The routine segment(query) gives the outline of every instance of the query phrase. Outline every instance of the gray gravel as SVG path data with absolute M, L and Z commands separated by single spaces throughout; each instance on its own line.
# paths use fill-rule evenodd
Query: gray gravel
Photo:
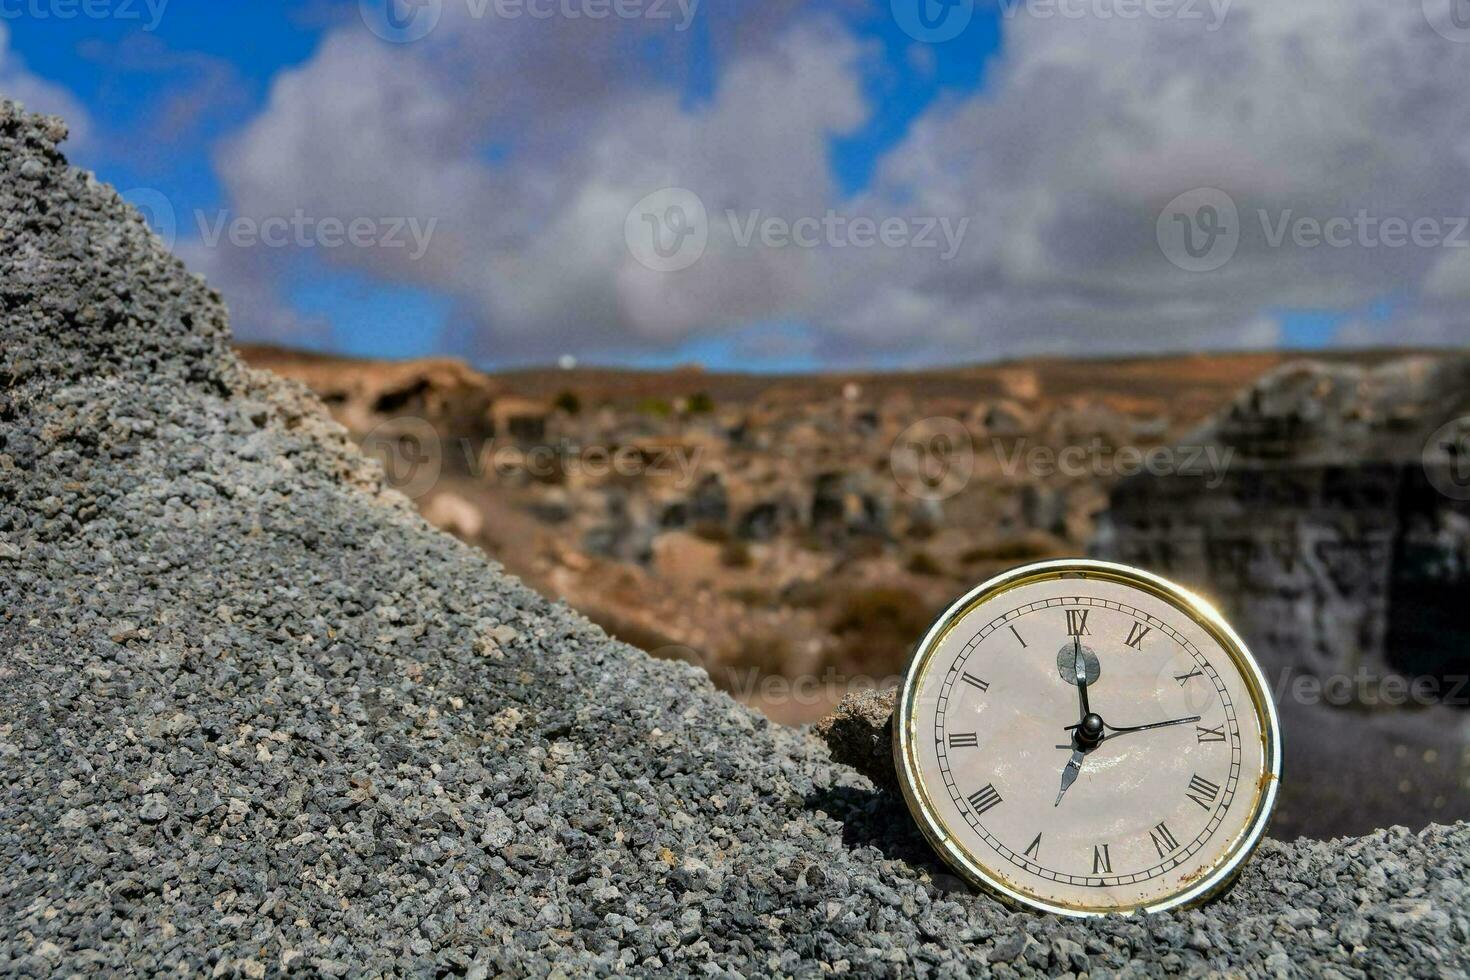
M 1205 911 L 1081 923 L 1011 912 L 962 887 L 929 857 L 903 811 L 807 734 L 778 729 L 715 691 L 694 668 L 649 659 L 512 581 L 479 554 L 424 524 L 302 390 L 244 370 L 228 351 L 222 303 L 167 254 L 111 190 L 66 165 L 53 149 L 64 128 L 0 102 L 0 975 L 78 973 L 511 975 L 646 973 L 728 976 L 1067 974 L 1148 976 L 1215 971 L 1355 976 L 1465 976 L 1470 963 L 1470 832 L 1464 824 L 1330 843 L 1265 844 L 1236 889 Z

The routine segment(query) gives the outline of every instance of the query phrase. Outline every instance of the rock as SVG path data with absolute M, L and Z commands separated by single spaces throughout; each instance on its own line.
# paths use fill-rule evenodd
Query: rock
M 143 803 L 139 810 L 139 818 L 145 823 L 154 824 L 165 820 L 169 814 L 169 807 L 167 798 L 161 794 L 149 794 L 144 798 Z
M 845 695 L 832 713 L 815 724 L 812 732 L 827 744 L 834 761 L 850 766 L 869 778 L 874 785 L 898 793 L 898 785 L 892 750 L 892 717 L 896 702 L 897 689 L 853 692 Z
M 1012 399 L 1003 399 L 995 402 L 984 403 L 976 407 L 974 414 L 976 423 L 988 439 L 1013 439 L 1028 436 L 1035 430 L 1037 423 L 1033 413 Z
M 967 891 L 922 849 L 906 811 L 800 731 L 775 727 L 714 689 L 695 667 L 652 660 L 522 585 L 419 517 L 301 387 L 244 368 L 229 350 L 221 300 L 172 258 L 116 193 L 66 164 L 54 145 L 62 127 L 0 101 L 0 363 L 8 408 L 0 414 L 0 533 L 19 549 L 0 586 L 0 975 L 259 975 L 280 968 L 327 976 L 570 975 L 968 975 L 984 973 L 998 944 L 1010 975 L 1051 975 L 1081 946 L 1094 971 L 1122 975 L 1261 974 L 1281 964 L 1317 974 L 1458 975 L 1466 971 L 1470 826 L 1382 832 L 1351 840 L 1264 844 L 1233 890 L 1205 909 L 1138 920 L 1019 916 L 988 896 Z M 1354 916 L 1374 924 L 1361 950 L 1331 939 Z M 1299 909 L 1315 909 L 1324 942 L 1284 924 Z M 1208 953 L 1163 939 L 1198 928 L 1214 939 Z M 17 179 L 30 160 L 42 165 L 40 180 Z
M 473 541 L 479 538 L 484 529 L 484 519 L 479 509 L 458 494 L 446 491 L 437 493 L 426 503 L 422 511 L 425 518 L 437 527 L 463 540 Z
M 433 423 L 440 438 L 466 441 L 474 446 L 496 435 L 493 405 L 502 394 L 488 377 L 453 358 L 427 358 L 410 361 L 377 362 L 357 361 L 353 372 L 345 372 L 329 357 L 307 357 L 271 347 L 249 346 L 243 352 L 251 363 L 306 385 L 322 397 L 336 419 L 355 434 L 391 434 L 397 425 L 407 420 Z
M 1007 963 L 1015 960 L 1020 957 L 1027 944 L 1029 937 L 1023 932 L 1012 932 L 997 942 L 990 948 L 987 958 L 990 963 Z

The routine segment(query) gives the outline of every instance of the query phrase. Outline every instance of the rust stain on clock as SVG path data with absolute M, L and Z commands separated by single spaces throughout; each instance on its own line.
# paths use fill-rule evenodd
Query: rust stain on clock
M 1214 866 L 1206 865 L 1195 870 L 1182 875 L 1179 880 L 1181 885 L 1185 886 L 1190 885 L 1211 873 L 1214 869 Z

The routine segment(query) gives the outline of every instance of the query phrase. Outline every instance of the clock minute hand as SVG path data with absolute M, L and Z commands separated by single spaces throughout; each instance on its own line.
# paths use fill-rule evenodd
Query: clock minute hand
M 1123 734 L 1157 729 L 1201 721 L 1201 716 L 1190 716 L 1186 717 L 1142 725 L 1124 727 L 1106 726 L 1108 730 L 1104 738 L 1110 738 Z M 1065 731 L 1073 731 L 1079 727 L 1078 725 L 1066 726 Z
M 1182 718 L 1136 726 L 1117 728 L 1111 728 L 1109 736 L 1127 733 L 1143 731 L 1197 722 L 1201 720 L 1201 716 L 1190 716 Z
M 1068 728 L 1073 731 L 1073 748 L 1084 753 L 1096 748 L 1102 741 L 1106 724 L 1100 716 L 1091 711 L 1087 691 L 1089 680 L 1087 672 L 1088 665 L 1081 646 L 1079 636 L 1074 636 L 1074 672 L 1075 684 L 1078 690 L 1080 719 L 1078 724 Z

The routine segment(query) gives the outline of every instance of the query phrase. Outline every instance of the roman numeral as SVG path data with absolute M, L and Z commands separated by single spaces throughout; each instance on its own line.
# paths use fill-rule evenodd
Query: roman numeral
M 1186 686 L 1189 680 L 1195 677 L 1203 676 L 1202 671 L 1197 668 L 1186 674 L 1182 675 L 1175 675 L 1175 679 L 1179 683 L 1181 687 Z
M 1112 868 L 1108 843 L 1094 846 L 1093 867 L 1093 874 L 1108 873 L 1112 873 Z
M 1191 777 L 1186 796 L 1207 812 L 1211 809 L 1211 805 L 1217 797 L 1220 790 L 1219 786 L 1196 774 Z
M 1163 858 L 1178 848 L 1179 844 L 1167 827 L 1165 822 L 1160 822 L 1150 833 L 1151 840 L 1155 847 L 1159 857 Z
M 1210 728 L 1197 725 L 1197 739 L 1199 743 L 1216 742 L 1224 742 L 1226 738 L 1225 733 L 1225 727 L 1223 724 L 1218 728 Z
M 976 747 L 978 744 L 977 733 L 953 733 L 948 736 L 948 743 L 950 748 L 969 747 Z
M 988 691 L 989 684 L 985 681 L 969 673 L 963 673 L 961 680 L 982 692 Z
M 1089 635 L 1090 631 L 1087 626 L 1087 621 L 1090 610 L 1086 609 L 1066 609 L 1068 635 L 1074 636 Z
M 1125 640 L 1125 644 L 1137 650 L 1141 650 L 1141 644 L 1145 636 L 1151 631 L 1151 627 L 1145 626 L 1139 623 L 1135 622 L 1131 624 L 1129 634 Z
M 1027 647 L 1027 645 L 1024 640 L 1016 629 L 1014 625 L 1010 625 L 1009 628 L 1019 642 L 1023 649 Z
M 968 797 L 968 802 L 977 815 L 982 815 L 995 806 L 1002 802 L 1002 798 L 992 785 L 988 785 Z
M 1031 843 L 1024 852 L 1024 856 L 1034 859 L 1039 859 L 1039 850 L 1042 837 L 1042 833 L 1039 832 Z

